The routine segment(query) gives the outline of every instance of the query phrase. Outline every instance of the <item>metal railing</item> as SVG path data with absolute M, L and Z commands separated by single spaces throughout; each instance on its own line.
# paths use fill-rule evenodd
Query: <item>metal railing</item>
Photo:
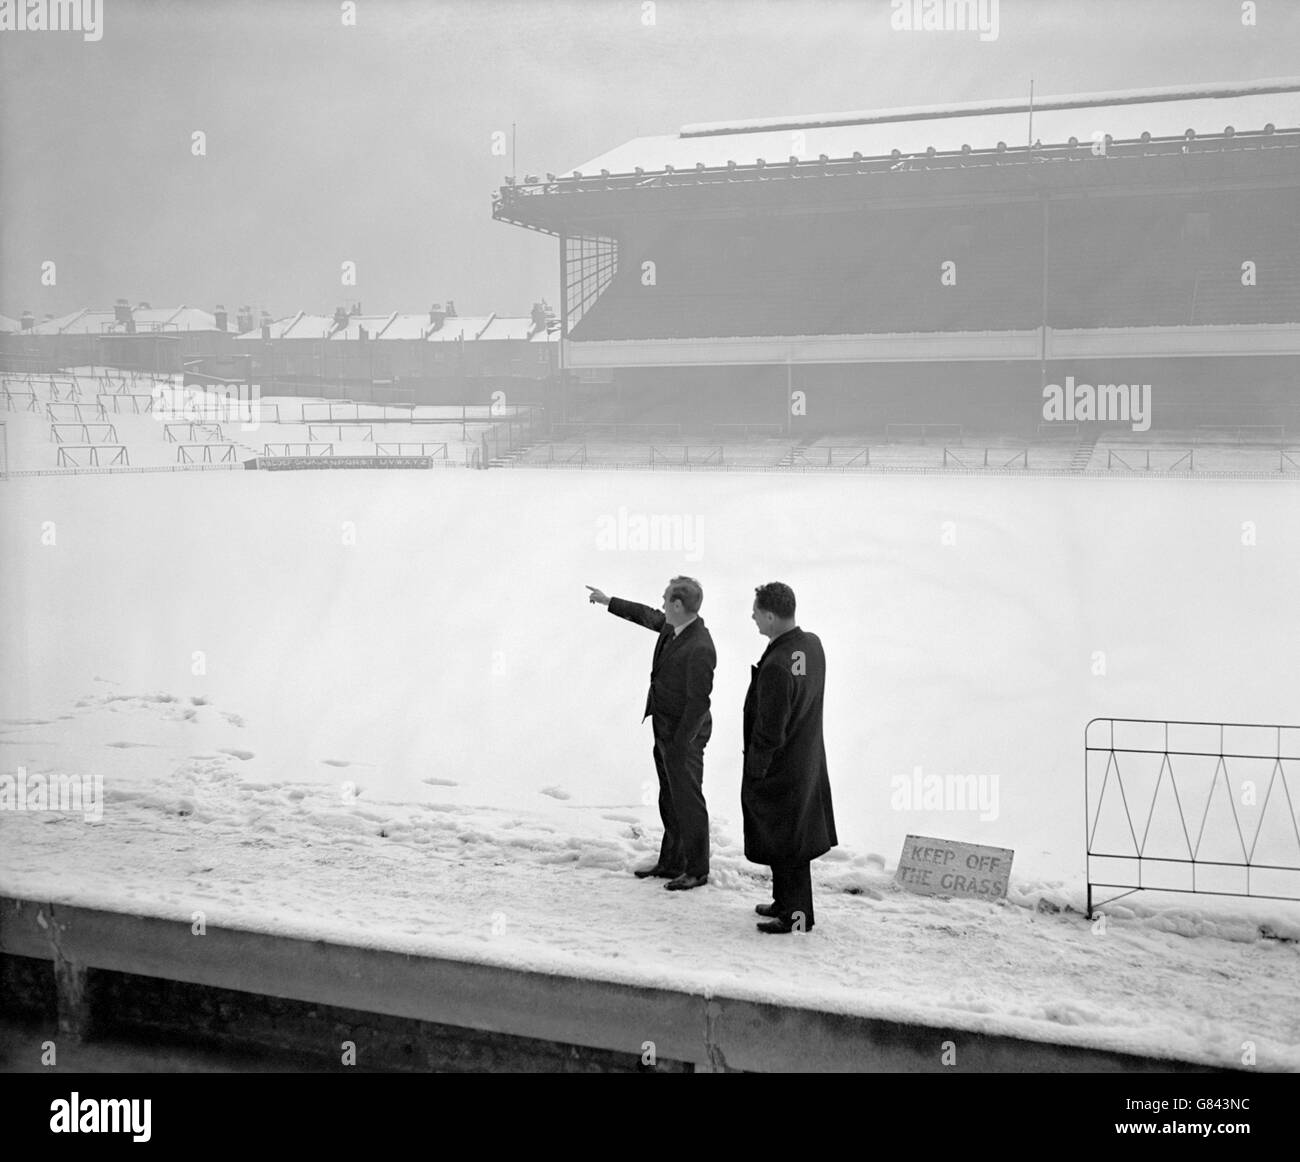
M 964 432 L 964 426 L 957 424 L 921 423 L 888 423 L 886 427 L 886 443 L 905 442 L 925 442 L 931 435 L 961 445 Z
M 116 444 L 120 442 L 115 425 L 111 423 L 51 423 L 51 441 L 62 444 L 70 441 L 75 444 L 86 445 L 97 443 L 109 443 Z
M 236 445 L 216 443 L 177 444 L 177 464 L 223 464 L 237 462 Z
M 1087 915 L 1093 915 L 1093 888 L 1124 889 L 1101 905 L 1144 890 L 1275 899 L 1300 899 L 1300 830 L 1295 813 L 1300 803 L 1300 726 L 1112 718 L 1096 718 L 1085 726 L 1085 783 Z M 1277 820 L 1275 846 L 1261 853 L 1260 840 L 1268 820 Z M 1261 796 L 1258 783 L 1267 780 Z
M 129 454 L 126 446 L 121 444 L 88 444 L 84 445 L 59 445 L 57 463 L 58 467 L 98 467 L 125 466 L 129 465 Z
M 978 450 L 972 448 L 969 453 L 963 449 L 963 459 L 946 446 L 943 449 L 943 467 L 955 466 L 961 468 L 990 467 L 989 457 L 991 450 L 999 457 L 1006 454 L 1006 450 L 983 449 L 982 463 L 977 464 Z M 998 468 L 1009 468 L 1018 465 L 1025 469 L 1029 469 L 1029 449 L 1025 448 L 1014 453 L 1011 458 L 1000 464 L 995 462 L 991 467 Z
M 195 444 L 211 442 L 220 443 L 226 441 L 220 423 L 164 423 L 164 437 L 166 442 Z M 184 431 L 184 436 L 178 436 L 177 431 Z
M 263 455 L 267 457 L 313 456 L 334 456 L 335 443 L 280 442 L 282 443 L 265 443 L 263 449 Z
M 428 456 L 436 460 L 449 460 L 448 443 L 416 442 L 374 442 L 375 456 L 409 456 L 413 455 Z
M 374 422 L 358 421 L 353 423 L 320 423 L 308 422 L 308 441 L 315 442 L 321 440 L 330 440 L 336 442 L 343 442 L 349 438 L 344 436 L 344 430 L 355 434 L 350 437 L 357 442 L 374 442 Z M 334 431 L 334 436 L 317 436 L 319 430 Z
M 712 466 L 717 467 L 723 465 L 723 445 L 705 446 L 685 444 L 677 445 L 649 446 L 649 466 L 653 468 L 661 466 L 679 467 L 700 466 Z

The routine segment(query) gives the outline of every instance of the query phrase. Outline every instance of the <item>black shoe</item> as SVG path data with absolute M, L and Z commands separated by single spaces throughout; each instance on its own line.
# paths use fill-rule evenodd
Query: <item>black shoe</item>
M 638 878 L 648 878 L 652 877 L 670 879 L 675 879 L 684 873 L 665 869 L 657 864 L 651 867 L 635 869 L 633 874 Z
M 780 918 L 776 918 L 765 922 L 760 922 L 756 926 L 759 931 L 768 934 L 788 934 L 796 930 L 794 925 Z M 812 925 L 808 925 L 803 931 L 811 930 Z
M 682 874 L 671 880 L 665 885 L 666 890 L 689 890 L 707 884 L 709 875 L 697 876 Z
M 771 918 L 779 917 L 775 902 L 771 904 L 760 904 L 755 906 L 755 912 L 761 916 Z

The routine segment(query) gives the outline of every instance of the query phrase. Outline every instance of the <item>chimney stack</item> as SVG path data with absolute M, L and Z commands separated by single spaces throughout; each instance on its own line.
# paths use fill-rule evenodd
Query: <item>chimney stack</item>
M 237 319 L 237 328 L 240 333 L 245 333 L 254 330 L 254 316 L 251 306 L 245 305 L 239 308 Z
M 214 314 L 216 330 L 223 333 L 227 332 L 228 328 L 228 315 L 225 308 L 222 304 L 217 304 Z
M 20 320 L 22 331 L 30 331 L 35 325 L 35 319 L 33 313 L 29 310 L 25 310 L 22 315 Z
M 429 333 L 439 330 L 442 326 L 446 315 L 444 308 L 434 303 L 429 310 L 429 320 L 430 324 Z
M 261 336 L 264 341 L 269 341 L 271 337 L 271 331 L 272 319 L 269 313 L 263 308 L 260 318 Z
M 114 310 L 115 320 L 116 324 L 124 328 L 131 322 L 131 309 L 128 302 L 125 298 L 120 298 L 115 301 Z
M 453 300 L 447 300 L 446 309 L 446 317 L 457 317 L 457 314 Z
M 349 313 L 343 306 L 338 306 L 333 317 L 333 325 L 331 329 L 331 335 L 345 329 L 348 325 Z

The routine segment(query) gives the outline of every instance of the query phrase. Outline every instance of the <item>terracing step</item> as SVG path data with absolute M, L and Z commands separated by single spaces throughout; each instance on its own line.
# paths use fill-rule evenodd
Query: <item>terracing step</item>
M 1091 461 L 1098 438 L 1098 434 L 1095 430 L 1081 435 L 1079 442 L 1074 451 L 1069 466 L 1071 471 L 1085 471 Z
M 488 467 L 501 467 L 506 466 L 520 459 L 537 446 L 537 442 L 522 443 L 499 455 L 491 458 L 488 462 Z
M 792 444 L 787 452 L 777 463 L 777 467 L 788 467 L 800 462 L 801 456 L 805 449 L 815 443 L 815 438 L 805 437 Z

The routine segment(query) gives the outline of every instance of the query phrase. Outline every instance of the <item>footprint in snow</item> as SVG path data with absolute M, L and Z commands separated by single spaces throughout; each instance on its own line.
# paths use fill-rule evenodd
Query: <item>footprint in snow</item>
M 246 761 L 254 757 L 254 752 L 249 751 L 236 748 L 218 748 L 219 752 L 239 759 L 242 761 Z
M 128 741 L 117 741 L 104 744 L 109 747 L 118 748 L 153 747 L 157 744 Z
M 443 778 L 430 777 L 422 780 L 423 784 L 438 786 L 457 786 L 460 784 L 457 781 Z
M 566 800 L 570 798 L 570 793 L 557 786 L 553 786 L 541 789 L 540 793 L 549 796 L 558 800 Z

